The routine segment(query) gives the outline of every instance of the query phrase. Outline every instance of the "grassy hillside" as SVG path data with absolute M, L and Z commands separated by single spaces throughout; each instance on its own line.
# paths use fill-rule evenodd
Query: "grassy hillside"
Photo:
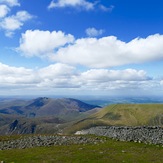
M 82 162 L 81 163 L 85 162 L 92 163 L 101 163 L 105 162 L 114 163 L 124 162 L 147 163 L 162 163 L 163 161 L 162 152 L 163 154 L 163 148 L 152 145 L 148 145 L 135 143 L 131 142 L 120 142 L 113 140 L 108 139 L 105 143 L 97 144 L 89 145 L 91 144 L 83 145 L 77 145 L 59 146 L 45 147 L 41 147 L 26 149 L 16 149 L 10 150 L 0 151 L 0 161 L 9 162 L 22 163 L 48 163 L 52 162 L 71 163 L 69 162 L 78 163 Z
M 125 125 L 130 126 L 149 125 L 156 125 L 163 126 L 163 104 L 114 104 L 116 105 L 111 105 L 106 107 L 91 115 L 87 118 L 77 122 L 70 128 L 68 128 L 64 131 L 67 132 L 72 133 L 72 132 L 86 128 L 89 128 L 93 126 L 106 125 Z
M 11 134 L 24 133 L 55 133 L 60 132 L 69 133 L 73 133 L 79 130 L 95 126 L 108 125 L 125 125 L 129 126 L 150 125 L 156 125 L 163 126 L 163 104 L 116 104 L 108 106 L 102 109 L 92 109 L 86 112 L 82 112 L 78 109 L 87 108 L 89 109 L 89 105 L 88 105 L 79 101 L 74 100 L 70 99 L 59 99 L 55 100 L 55 99 L 40 98 L 32 101 L 33 102 L 28 103 L 27 107 L 21 109 L 28 115 L 33 112 L 38 116 L 28 118 L 10 114 L 0 114 L 0 134 L 6 134 L 13 133 Z M 17 124 L 13 124 L 15 120 L 19 120 Z

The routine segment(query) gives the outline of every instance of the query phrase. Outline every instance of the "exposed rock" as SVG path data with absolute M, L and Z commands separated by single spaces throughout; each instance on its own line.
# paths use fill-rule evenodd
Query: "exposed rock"
M 64 145 L 79 144 L 88 144 L 101 143 L 105 141 L 106 140 L 94 137 L 90 137 L 76 136 L 64 136 L 53 135 L 49 136 L 34 136 L 26 137 L 14 140 L 5 141 L 1 141 L 0 144 L 0 150 L 6 150 L 18 148 L 20 149 L 29 148 L 44 146 Z
M 102 126 L 100 127 L 92 127 L 92 128 L 76 132 L 76 135 L 79 135 L 92 134 L 100 136 L 107 136 L 107 137 L 122 141 L 132 141 L 141 143 L 141 142 L 149 144 L 158 144 L 163 145 L 163 128 L 158 126 L 144 126 L 132 127 L 128 127 L 120 126 L 122 127 L 114 126 Z
M 16 128 L 18 124 L 18 120 L 16 120 L 12 123 L 11 123 L 9 128 L 11 132 L 16 129 Z
M 10 135 L 17 134 L 31 134 L 35 133 L 36 128 L 36 124 L 35 123 L 31 123 L 21 122 L 20 121 L 16 119 L 16 120 L 12 122 L 9 126 L 9 129 L 6 133 Z

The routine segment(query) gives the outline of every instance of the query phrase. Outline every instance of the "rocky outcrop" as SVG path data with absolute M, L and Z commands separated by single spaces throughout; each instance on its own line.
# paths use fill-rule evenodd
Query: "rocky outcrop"
M 9 135 L 24 134 L 34 134 L 36 129 L 36 124 L 31 122 L 22 122 L 16 119 L 16 120 L 11 123 L 8 127 L 9 128 L 8 131 L 4 132 L 7 134 L 5 135 Z M 0 129 L 0 133 L 1 135 L 1 131 Z
M 0 143 L 0 150 L 6 150 L 18 148 L 19 149 L 29 148 L 45 146 L 63 145 L 80 144 L 93 144 L 102 143 L 106 140 L 97 137 L 93 137 L 75 136 L 66 136 L 52 135 L 50 136 L 34 136 L 26 137 L 14 140 L 2 141 Z
M 149 144 L 158 144 L 163 145 L 163 128 L 158 126 L 149 126 L 131 127 L 127 127 L 121 126 L 123 127 L 113 126 L 103 126 L 99 127 L 92 127 L 92 128 L 80 131 L 77 131 L 76 134 L 77 135 L 94 134 L 100 136 L 107 136 L 107 137 L 122 141 L 132 141 L 141 143 L 141 142 Z

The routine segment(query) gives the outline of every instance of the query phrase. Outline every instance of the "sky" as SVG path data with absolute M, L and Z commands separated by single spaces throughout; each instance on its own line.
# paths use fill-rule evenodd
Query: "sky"
M 161 0 L 80 0 L 0 0 L 0 95 L 115 95 L 136 96 L 163 95 L 163 90 L 163 1 Z

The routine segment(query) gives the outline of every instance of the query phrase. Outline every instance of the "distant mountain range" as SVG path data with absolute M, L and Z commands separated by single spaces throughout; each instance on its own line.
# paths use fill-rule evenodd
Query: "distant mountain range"
M 0 113 L 5 114 L 20 115 L 26 117 L 36 117 L 55 116 L 57 117 L 64 116 L 72 114 L 78 114 L 81 112 L 85 112 L 91 110 L 95 108 L 100 108 L 100 106 L 95 105 L 91 105 L 83 102 L 79 100 L 68 98 L 54 99 L 43 97 L 41 97 L 36 99 L 30 100 L 16 100 L 6 101 L 0 102 Z
M 96 110 L 96 108 L 100 108 L 100 106 L 87 104 L 79 100 L 69 98 L 65 98 L 55 99 L 44 97 L 34 99 L 30 100 L 1 100 L 0 103 L 0 134 L 19 134 L 38 133 L 42 132 L 43 133 L 53 133 L 59 130 L 59 125 L 61 129 L 66 123 L 70 123 L 72 121 L 85 117 L 90 114 Z
M 111 104 L 103 108 L 97 105 L 88 104 L 79 100 L 74 99 L 70 98 L 58 98 L 60 99 L 53 98 L 42 97 L 30 100 L 6 99 L 0 99 L 0 135 L 21 134 L 34 134 L 32 133 L 41 134 L 45 134 L 64 133 L 64 134 L 77 132 L 75 131 L 88 128 L 95 126 L 110 125 L 121 126 L 143 126 L 141 125 L 163 126 L 163 104 L 134 104 L 130 103 L 122 104 Z

